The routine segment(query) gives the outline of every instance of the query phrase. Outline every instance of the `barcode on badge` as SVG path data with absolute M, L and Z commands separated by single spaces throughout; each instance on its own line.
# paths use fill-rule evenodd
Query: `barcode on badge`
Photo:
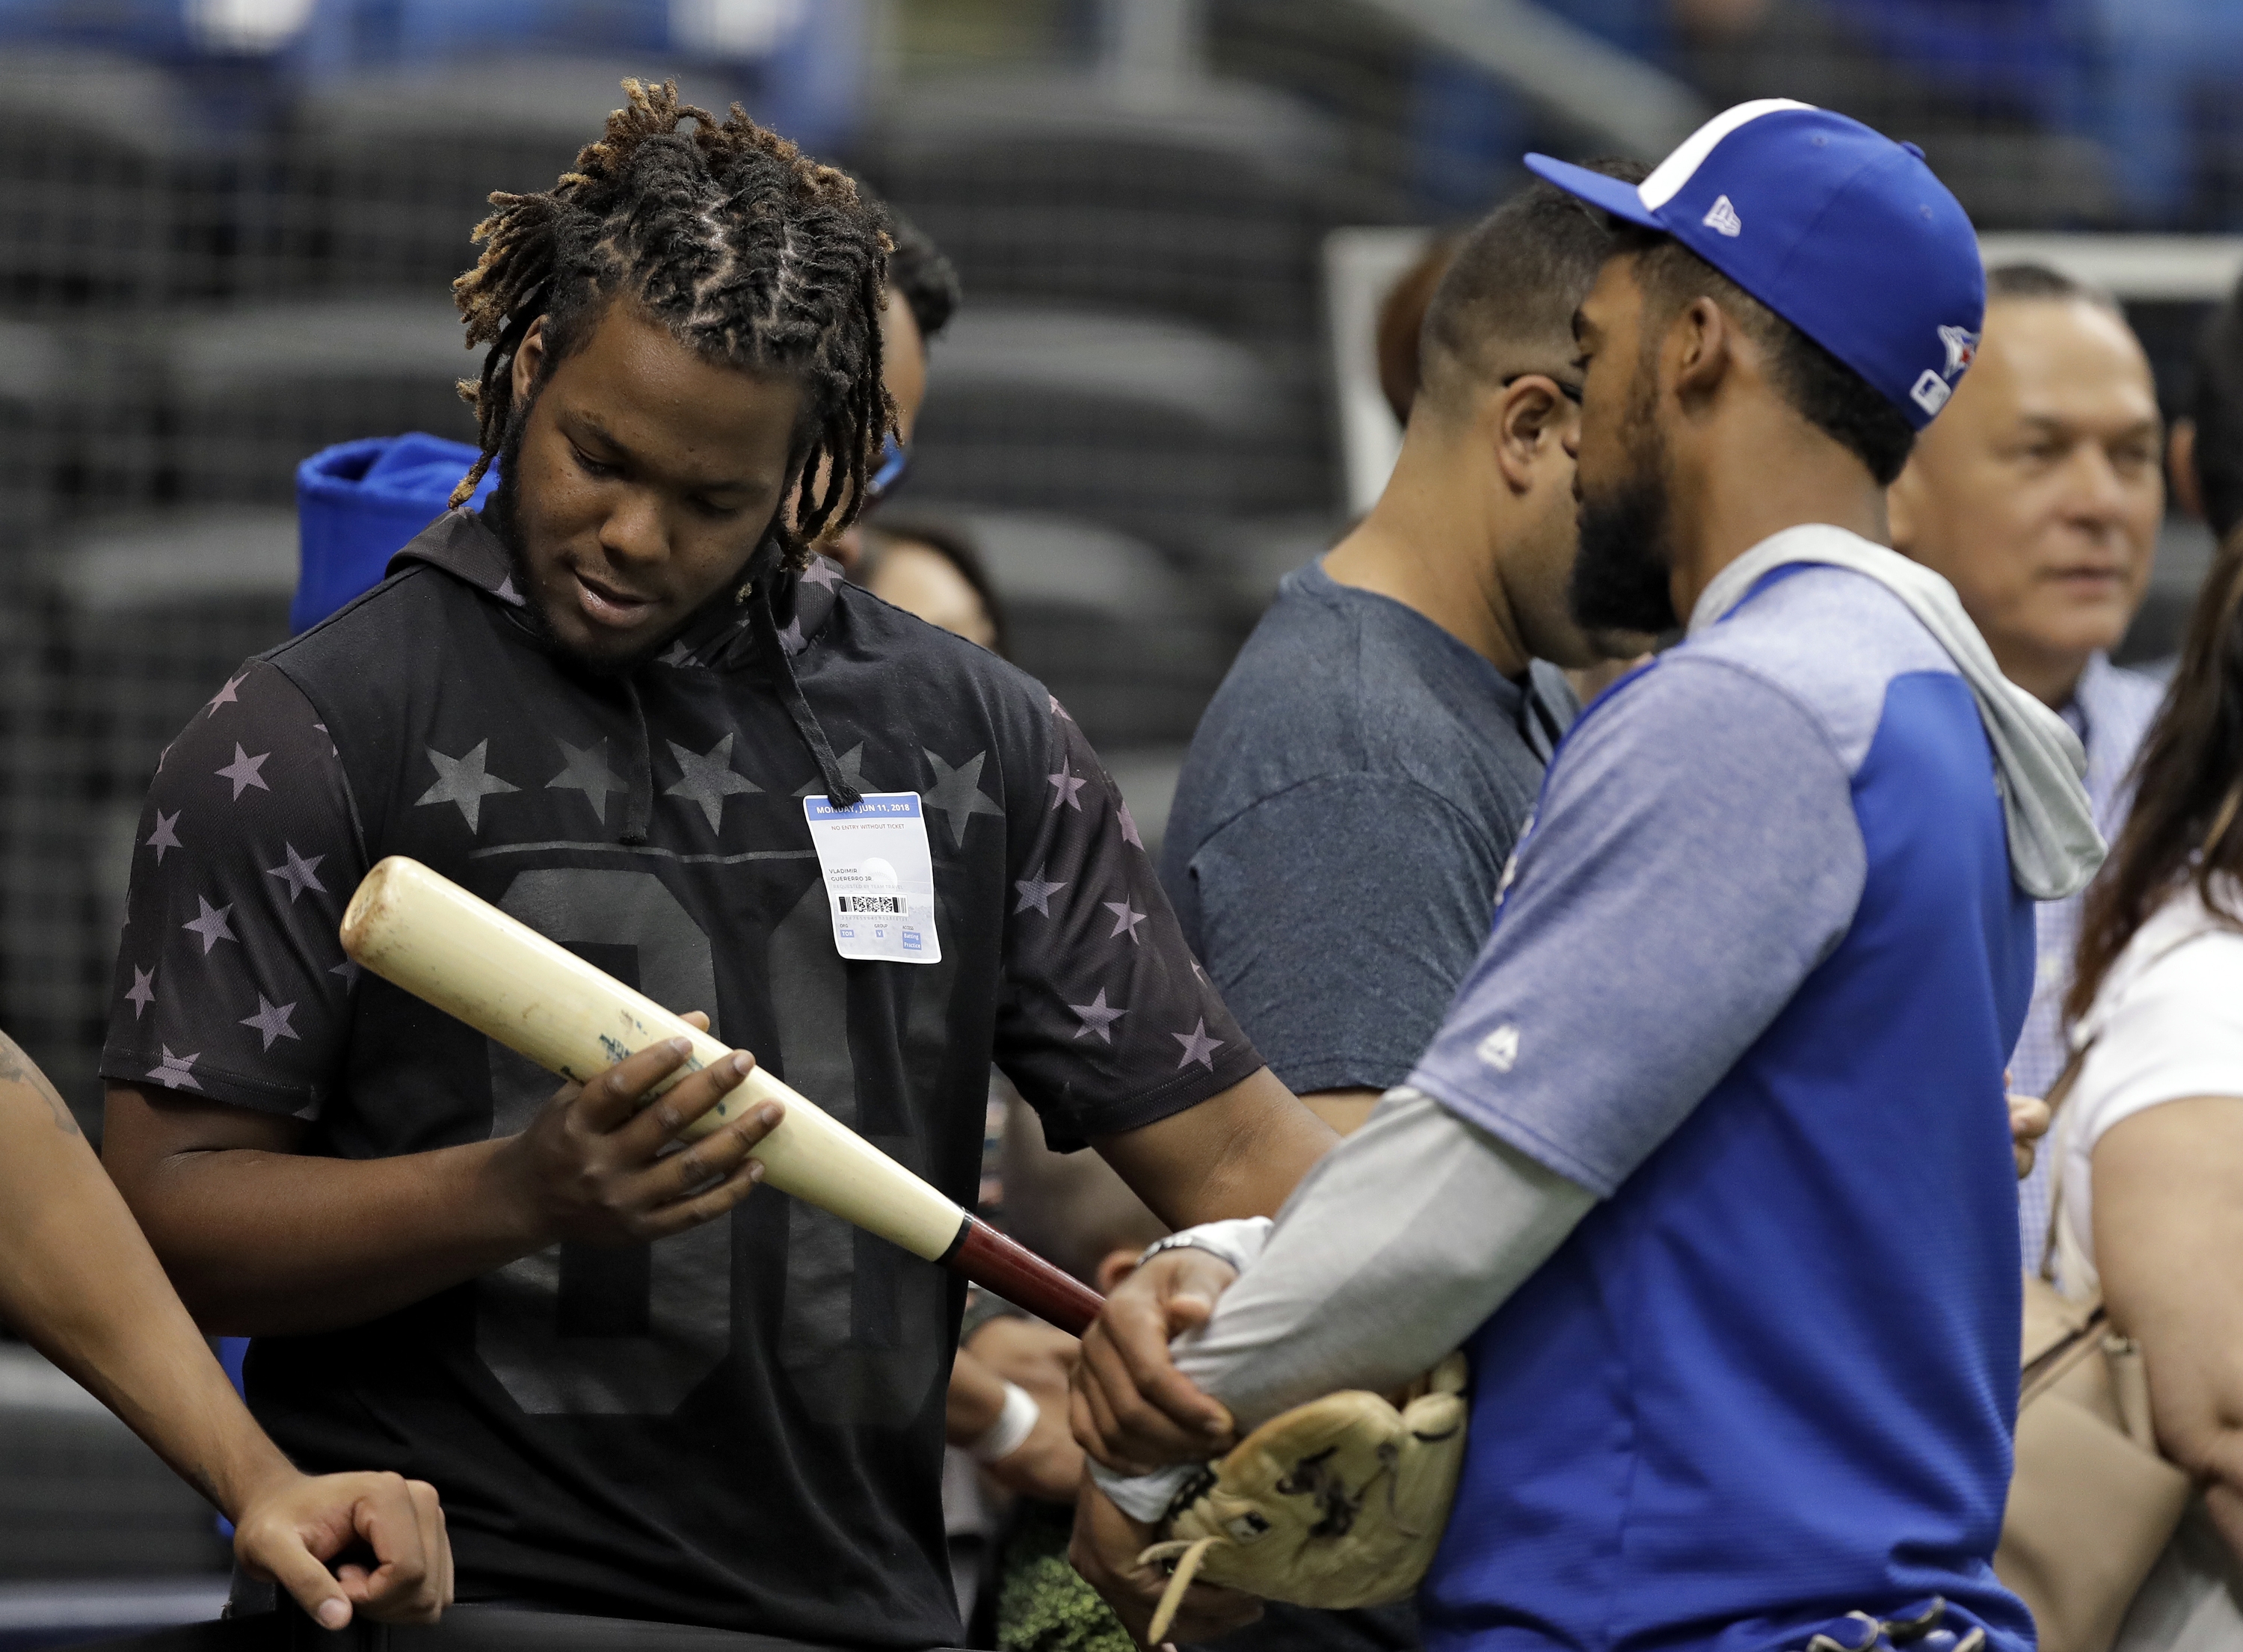
M 862 915 L 904 917 L 908 915 L 907 897 L 899 895 L 845 894 L 836 896 L 837 911 L 843 916 Z

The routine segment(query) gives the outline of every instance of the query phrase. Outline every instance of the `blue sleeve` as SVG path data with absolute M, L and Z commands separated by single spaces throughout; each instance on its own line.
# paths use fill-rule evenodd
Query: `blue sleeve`
M 1662 661 L 1593 708 L 1560 749 L 1492 934 L 1411 1082 L 1554 1172 L 1608 1198 L 1747 1051 L 1849 929 L 1864 883 L 1864 853 L 1847 769 L 1815 718 L 1777 686 L 1722 661 L 1681 656 Z
M 1509 836 L 1497 822 L 1476 823 L 1433 793 L 1387 777 L 1347 775 L 1305 782 L 1259 802 L 1213 834 L 1190 859 L 1203 963 L 1218 991 L 1277 1076 L 1297 1093 L 1352 1087 L 1388 1088 L 1405 1078 L 1439 1025 L 1441 1014 L 1485 939 Z

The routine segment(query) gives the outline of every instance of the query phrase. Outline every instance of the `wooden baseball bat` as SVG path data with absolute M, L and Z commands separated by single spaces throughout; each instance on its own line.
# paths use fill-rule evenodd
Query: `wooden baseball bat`
M 341 944 L 352 960 L 565 1078 L 581 1083 L 640 1050 L 677 1037 L 690 1041 L 688 1059 L 661 1088 L 731 1053 L 727 1046 L 417 861 L 393 855 L 376 864 L 360 883 L 341 922 Z M 1082 1283 L 991 1228 L 759 1065 L 684 1134 L 704 1136 L 768 1100 L 783 1104 L 784 1118 L 753 1150 L 765 1167 L 765 1183 L 966 1276 L 1072 1333 L 1081 1335 L 1098 1314 L 1103 1299 Z

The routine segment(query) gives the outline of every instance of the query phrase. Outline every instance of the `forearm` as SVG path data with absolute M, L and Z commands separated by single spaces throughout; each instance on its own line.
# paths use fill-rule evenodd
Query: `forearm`
M 2091 1157 L 2094 1255 L 2114 1327 L 2141 1342 L 2159 1448 L 2203 1487 L 2206 1509 L 2236 1557 L 2243 1560 L 2243 1285 L 2238 1284 L 2233 1260 L 2243 1245 L 2243 1210 L 2236 1198 L 2243 1185 L 2243 1096 L 2204 1096 L 2168 1102 L 2119 1120 L 2098 1140 Z
M 186 1480 L 229 1515 L 238 1513 L 257 1489 L 294 1471 L 244 1409 L 91 1150 L 47 1087 L 22 1063 L 17 1078 L 0 1082 L 0 1313 L 17 1333 L 106 1404 Z
M 1145 1203 L 1173 1229 L 1233 1218 L 1274 1215 L 1304 1176 L 1339 1139 L 1331 1128 L 1294 1097 L 1266 1067 L 1214 1098 L 1150 1127 L 1094 1144 Z
M 1429 1098 L 1402 1090 L 1311 1172 L 1207 1322 L 1171 1346 L 1178 1372 L 1229 1408 L 1241 1433 L 1293 1406 L 1339 1389 L 1392 1390 L 1416 1378 L 1468 1338 L 1547 1259 L 1593 1205 L 1593 1196 L 1452 1114 Z M 1094 1466 L 1098 1482 L 1135 1519 L 1156 1518 L 1185 1470 L 1128 1478 Z
M 533 1229 L 502 1172 L 500 1140 L 372 1160 L 334 1159 L 239 1147 L 179 1152 L 150 1165 L 126 1188 L 134 1210 L 185 1302 L 205 1330 L 226 1334 L 289 1335 L 344 1328 L 381 1317 L 542 1248 L 549 1239 Z
M 1339 1388 L 1392 1389 L 1415 1378 L 1468 1337 L 1547 1259 L 1594 1203 L 1591 1194 L 1461 1119 L 1430 1098 L 1403 1091 L 1314 1170 L 1283 1212 L 1261 1255 L 1223 1297 L 1209 1321 L 1175 1344 L 1177 1367 L 1249 1427 L 1298 1403 Z

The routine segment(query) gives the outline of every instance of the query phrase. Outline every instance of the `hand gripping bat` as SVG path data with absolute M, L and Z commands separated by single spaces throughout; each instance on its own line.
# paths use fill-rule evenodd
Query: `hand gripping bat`
M 727 1046 L 439 874 L 408 856 L 389 856 L 369 870 L 347 907 L 340 930 L 343 950 L 354 962 L 565 1078 L 581 1083 L 637 1051 L 676 1037 L 690 1042 L 688 1060 L 663 1086 L 728 1055 Z M 994 1231 L 759 1065 L 684 1134 L 703 1136 L 766 1101 L 782 1103 L 785 1117 L 753 1151 L 765 1167 L 765 1183 L 953 1270 L 1077 1336 L 1096 1318 L 1102 1299 L 1078 1280 Z

